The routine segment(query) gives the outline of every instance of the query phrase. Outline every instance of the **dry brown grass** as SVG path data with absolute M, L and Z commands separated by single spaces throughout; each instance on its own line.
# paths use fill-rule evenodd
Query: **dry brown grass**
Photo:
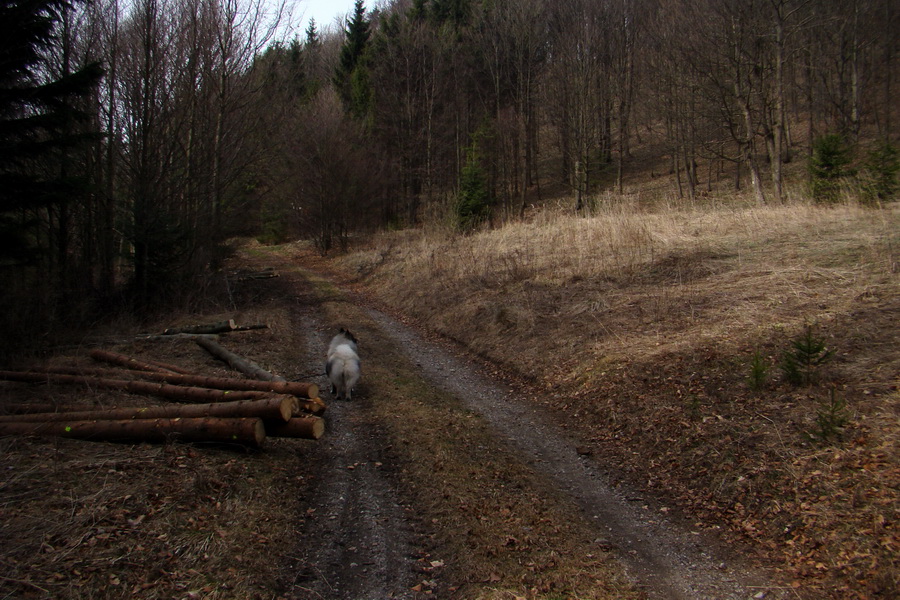
M 818 321 L 850 308 L 858 295 L 890 286 L 896 274 L 898 255 L 897 210 L 871 211 L 850 205 L 828 208 L 801 204 L 788 206 L 647 212 L 630 203 L 611 204 L 587 219 L 559 212 L 544 212 L 527 222 L 469 236 L 385 235 L 371 248 L 342 258 L 342 267 L 370 276 L 365 281 L 388 301 L 454 337 L 470 342 L 479 351 L 498 338 L 540 339 L 542 345 L 566 343 L 549 334 L 566 323 L 578 324 L 579 340 L 590 339 L 590 354 L 603 356 L 637 348 L 643 351 L 695 339 L 697 334 L 717 340 L 739 331 L 776 326 L 789 329 L 807 320 Z M 797 311 L 821 296 L 829 302 L 825 309 Z
M 572 414 L 582 437 L 598 446 L 629 478 L 666 495 L 696 519 L 726 527 L 726 535 L 751 541 L 811 594 L 830 593 L 834 597 L 890 596 L 898 591 L 900 539 L 894 525 L 900 516 L 897 391 L 900 374 L 900 285 L 900 207 L 871 210 L 848 204 L 826 207 L 801 203 L 760 207 L 743 202 L 712 202 L 706 207 L 652 209 L 635 197 L 607 199 L 587 218 L 547 209 L 526 221 L 460 238 L 431 230 L 380 235 L 371 245 L 333 262 L 391 306 L 497 362 L 545 391 L 534 398 Z M 836 352 L 815 387 L 795 389 L 780 382 L 778 364 L 782 351 L 810 323 Z M 847 399 L 852 418 L 842 441 L 829 448 L 809 441 L 806 435 L 832 385 Z M 758 349 L 770 369 L 767 384 L 757 393 L 747 386 L 750 356 Z

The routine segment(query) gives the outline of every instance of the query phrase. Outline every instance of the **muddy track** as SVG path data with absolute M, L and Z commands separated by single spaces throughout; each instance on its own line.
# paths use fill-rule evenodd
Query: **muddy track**
M 602 457 L 584 457 L 577 452 L 575 443 L 541 409 L 517 397 L 487 375 L 474 363 L 446 346 L 428 340 L 384 313 L 369 308 L 369 314 L 385 332 L 407 351 L 408 356 L 432 383 L 453 393 L 489 422 L 502 437 L 519 449 L 521 458 L 573 498 L 596 527 L 598 537 L 616 549 L 632 580 L 652 598 L 663 600 L 741 600 L 754 597 L 779 598 L 781 590 L 767 584 L 767 578 L 721 547 L 707 535 L 688 530 L 650 510 L 640 494 L 621 486 L 613 487 L 600 464 Z
M 388 598 L 413 598 L 417 535 L 413 514 L 400 495 L 390 472 L 385 469 L 381 454 L 387 443 L 374 426 L 364 398 L 353 402 L 328 402 L 328 433 L 310 451 L 308 461 L 312 468 L 306 478 L 312 483 L 301 505 L 303 522 L 299 528 L 301 542 L 286 569 L 286 597 L 295 600 L 380 600 Z M 303 375 L 321 373 L 308 379 L 317 382 L 327 398 L 328 383 L 323 374 L 324 355 L 316 351 L 327 347 L 329 329 L 306 294 L 300 294 L 291 313 L 293 331 L 305 332 L 305 362 L 296 368 Z M 296 287 L 309 285 L 293 274 L 288 274 Z
M 542 408 L 514 394 L 456 348 L 426 338 L 383 312 L 365 307 L 366 313 L 382 336 L 404 351 L 413 368 L 437 389 L 453 394 L 470 410 L 480 415 L 532 470 L 574 501 L 594 528 L 599 545 L 613 549 L 635 585 L 653 599 L 678 600 L 734 600 L 787 598 L 785 591 L 769 584 L 766 575 L 748 566 L 736 553 L 718 546 L 715 540 L 668 519 L 636 491 L 610 484 L 600 456 L 581 456 L 567 433 Z M 316 469 L 310 474 L 314 486 L 304 504 L 305 521 L 301 528 L 301 543 L 292 566 L 288 598 L 299 600 L 318 598 L 344 599 L 413 598 L 422 529 L 382 455 L 390 443 L 380 434 L 364 390 L 352 403 L 329 401 L 329 434 L 319 442 L 310 458 Z M 314 303 L 298 299 L 292 326 L 306 332 L 330 332 Z M 329 333 L 311 333 L 307 338 L 308 360 L 299 371 L 320 373 L 323 357 L 314 351 L 325 348 Z M 292 272 L 299 289 L 310 284 L 296 271 Z M 323 375 L 317 380 L 323 390 L 329 389 Z M 377 360 L 376 356 L 362 356 L 364 360 Z

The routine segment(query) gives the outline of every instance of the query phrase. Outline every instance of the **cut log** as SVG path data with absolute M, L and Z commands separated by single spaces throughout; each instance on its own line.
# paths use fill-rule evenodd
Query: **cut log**
M 284 380 L 276 381 L 249 380 L 221 377 L 211 377 L 199 375 L 189 375 L 154 373 L 140 373 L 138 377 L 180 385 L 189 385 L 226 390 L 255 390 L 275 393 L 290 394 L 299 398 L 313 399 L 318 398 L 319 390 L 318 385 L 310 383 L 296 382 L 289 382 Z
M 293 396 L 282 395 L 258 400 L 247 400 L 206 404 L 196 404 L 148 407 L 129 407 L 109 409 L 96 409 L 67 412 L 53 412 L 11 415 L 0 415 L 0 423 L 25 422 L 50 422 L 73 421 L 175 418 L 202 418 L 207 417 L 230 418 L 248 418 L 252 417 L 266 419 L 273 422 L 290 420 L 296 410 L 296 400 Z
M 175 328 L 168 328 L 163 331 L 163 335 L 186 334 L 211 334 L 224 333 L 232 331 L 237 327 L 233 319 L 216 323 L 193 325 Z
M 137 359 L 124 355 L 97 349 L 90 352 L 91 358 L 98 361 L 123 366 L 129 369 L 148 372 L 168 371 L 176 373 L 190 375 L 190 371 L 174 365 L 152 361 L 138 361 Z
M 171 385 L 146 381 L 135 381 L 61 374 L 34 372 L 0 371 L 0 379 L 14 381 L 40 383 L 74 384 L 97 388 L 125 390 L 131 393 L 157 396 L 169 399 L 187 402 L 216 402 L 236 400 L 265 398 L 270 393 L 265 391 L 235 391 Z
M 141 379 L 163 382 L 175 385 L 183 385 L 224 390 L 249 391 L 259 391 L 282 394 L 289 394 L 299 398 L 318 399 L 319 390 L 318 385 L 309 383 L 281 381 L 265 381 L 206 376 L 202 375 L 186 375 L 171 373 L 140 371 L 131 374 Z M 35 369 L 31 372 L 89 377 L 110 378 L 114 379 L 122 374 L 107 370 L 78 367 L 47 367 L 40 369 Z
M 263 420 L 256 418 L 195 418 L 183 419 L 100 420 L 94 421 L 67 421 L 43 423 L 0 423 L 0 436 L 24 435 L 65 437 L 96 441 L 159 442 L 171 441 L 237 443 L 257 447 L 263 444 L 266 435 Z
M 65 404 L 45 403 L 4 403 L 0 404 L 0 415 L 20 415 L 40 413 L 71 412 L 77 411 L 100 410 L 104 410 L 104 407 L 85 404 Z
M 293 416 L 303 416 L 305 412 L 315 415 L 321 415 L 325 413 L 326 409 L 325 403 L 320 398 L 316 398 L 312 399 L 298 399 L 298 403 Z
M 270 381 L 287 381 L 282 377 L 272 374 L 255 364 L 224 348 L 214 341 L 206 338 L 197 338 L 196 343 L 202 347 L 215 357 L 224 362 L 236 370 L 250 377 L 261 380 Z
M 325 431 L 325 421 L 318 417 L 295 417 L 286 422 L 272 421 L 266 420 L 264 423 L 267 435 L 271 437 L 284 437 L 317 440 L 322 437 Z

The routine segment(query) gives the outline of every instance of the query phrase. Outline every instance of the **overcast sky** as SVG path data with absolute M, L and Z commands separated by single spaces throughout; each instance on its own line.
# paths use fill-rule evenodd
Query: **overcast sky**
M 302 15 L 300 31 L 304 32 L 309 22 L 310 18 L 314 18 L 320 31 L 327 27 L 333 26 L 336 17 L 342 17 L 354 9 L 355 0 L 297 0 L 297 5 L 295 12 L 298 16 Z M 370 9 L 371 0 L 365 2 L 366 10 Z

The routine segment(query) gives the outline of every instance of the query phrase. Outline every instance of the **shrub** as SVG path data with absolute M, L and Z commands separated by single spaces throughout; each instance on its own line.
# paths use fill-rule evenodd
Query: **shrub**
M 751 358 L 750 369 L 750 373 L 748 379 L 748 383 L 752 391 L 759 391 L 764 387 L 768 376 L 769 366 L 758 349 Z

